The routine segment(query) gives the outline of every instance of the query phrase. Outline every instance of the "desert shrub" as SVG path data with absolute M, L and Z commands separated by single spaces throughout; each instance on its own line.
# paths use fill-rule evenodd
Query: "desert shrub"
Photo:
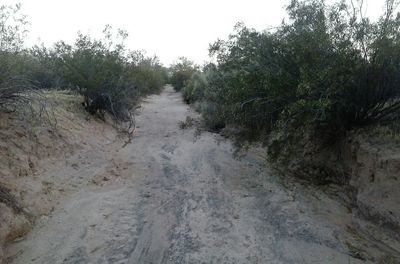
M 130 80 L 126 74 L 127 70 L 121 49 L 111 49 L 111 36 L 107 36 L 105 40 L 96 40 L 87 35 L 79 34 L 78 38 L 73 46 L 62 42 L 57 43 L 55 49 L 55 54 L 59 59 L 59 63 L 63 70 L 66 81 L 84 97 L 84 105 L 87 111 L 93 114 L 98 113 L 108 112 L 114 115 L 118 119 L 126 119 L 128 115 L 125 112 L 129 110 L 130 100 L 136 100 L 137 94 L 132 80 Z
M 159 92 L 167 80 L 167 72 L 156 57 L 148 57 L 142 52 L 132 52 L 126 49 L 124 43 L 128 33 L 119 29 L 115 35 L 110 25 L 105 27 L 103 38 L 97 39 L 79 33 L 75 43 L 71 45 L 61 41 L 57 43 L 51 48 L 47 48 L 42 44 L 29 49 L 23 48 L 23 40 L 26 34 L 26 17 L 20 14 L 20 5 L 14 6 L 0 6 L 0 105 L 9 102 L 14 102 L 19 99 L 28 100 L 26 91 L 36 89 L 69 89 L 74 90 L 84 96 L 83 104 L 88 112 L 102 115 L 106 112 L 110 113 L 118 120 L 125 120 L 130 117 L 130 111 L 135 105 L 141 95 Z
M 27 30 L 26 31 L 27 20 L 25 15 L 21 14 L 20 9 L 22 5 L 18 4 L 13 6 L 5 5 L 0 5 L 0 50 L 10 52 L 17 52 L 21 50 L 23 46 L 24 40 L 26 36 Z
M 220 40 L 211 45 L 210 52 L 216 59 L 215 73 L 207 81 L 207 85 L 216 95 L 206 98 L 221 106 L 219 110 L 227 121 L 255 130 L 269 133 L 272 129 L 304 126 L 309 123 L 317 131 L 326 132 L 336 138 L 338 134 L 350 129 L 382 122 L 390 122 L 398 119 L 400 103 L 399 99 L 400 57 L 399 33 L 400 17 L 394 15 L 394 1 L 388 1 L 386 12 L 378 22 L 372 23 L 366 18 L 358 16 L 358 8 L 352 9 L 343 2 L 328 7 L 323 1 L 301 1 L 293 0 L 287 8 L 291 23 L 283 23 L 276 31 L 257 32 L 239 23 L 227 41 Z M 199 78 L 194 76 L 193 83 Z
M 200 110 L 203 116 L 203 119 L 205 127 L 209 129 L 211 131 L 216 131 L 216 132 L 225 127 L 226 123 L 226 121 L 221 113 L 220 108 L 216 103 L 212 102 L 205 101 L 201 103 Z
M 162 87 L 166 80 L 166 75 L 165 70 L 160 64 L 156 58 L 148 58 L 143 55 L 134 54 L 126 50 L 123 42 L 127 35 L 125 31 L 119 30 L 116 36 L 113 35 L 111 26 L 107 26 L 104 31 L 104 37 L 101 39 L 95 39 L 87 35 L 79 34 L 77 39 L 73 46 L 62 42 L 58 42 L 50 53 L 50 57 L 54 59 L 53 63 L 61 69 L 62 81 L 65 85 L 79 92 L 84 98 L 84 105 L 87 111 L 93 114 L 98 113 L 103 114 L 107 112 L 111 114 L 118 120 L 125 120 L 130 117 L 130 112 L 137 102 L 140 95 L 143 95 L 159 91 Z M 114 39 L 119 39 L 119 43 L 114 43 Z
M 157 57 L 146 57 L 143 52 L 136 51 L 136 56 L 131 56 L 130 68 L 132 76 L 141 95 L 146 95 L 160 92 L 162 87 L 166 84 L 168 78 L 167 69 L 161 65 Z M 138 53 L 141 56 L 137 56 Z
M 32 86 L 27 78 L 22 74 L 25 64 L 25 55 L 23 49 L 23 40 L 25 37 L 27 20 L 24 15 L 20 14 L 20 5 L 11 6 L 1 5 L 0 8 L 0 106 L 4 106 L 6 104 L 14 102 L 19 99 L 22 99 L 21 94 L 24 91 L 32 89 Z
M 210 46 L 210 54 L 217 63 L 208 67 L 205 82 L 197 87 L 204 87 L 201 93 L 207 103 L 202 115 L 213 128 L 218 123 L 233 124 L 249 133 L 249 138 L 262 139 L 270 143 L 270 157 L 302 155 L 309 145 L 321 146 L 333 144 L 341 140 L 349 130 L 380 124 L 399 122 L 400 105 L 400 15 L 396 13 L 397 1 L 387 0 L 385 12 L 376 23 L 362 16 L 361 7 L 354 4 L 350 6 L 343 1 L 336 4 L 329 5 L 322 0 L 292 0 L 287 8 L 289 20 L 277 28 L 261 32 L 246 27 L 242 24 L 237 25 L 233 34 L 226 40 L 218 40 Z M 196 74 L 186 83 L 188 88 L 188 101 L 193 101 L 190 96 L 200 74 Z
M 170 79 L 169 81 L 176 91 L 180 91 L 186 86 L 186 82 L 189 81 L 193 74 L 197 71 L 198 67 L 191 61 L 184 57 L 180 57 L 177 62 L 170 67 Z
M 30 79 L 34 81 L 35 85 L 39 88 L 44 89 L 69 89 L 71 88 L 65 77 L 65 72 L 63 67 L 59 60 L 58 54 L 55 49 L 48 48 L 43 45 L 36 45 L 29 50 L 30 60 L 30 69 L 27 73 Z
M 189 80 L 186 81 L 185 85 L 182 90 L 182 93 L 185 101 L 190 104 L 191 103 L 201 100 L 204 96 L 204 92 L 206 88 L 206 75 L 199 71 L 194 73 Z
M 288 123 L 294 123 L 304 120 L 316 126 L 321 132 L 332 136 L 333 141 L 342 133 L 351 129 L 383 122 L 390 122 L 398 118 L 399 103 L 399 74 L 400 66 L 398 58 L 399 52 L 399 16 L 394 17 L 392 7 L 395 3 L 389 0 L 387 10 L 383 17 L 376 23 L 372 23 L 366 18 L 356 15 L 360 12 L 350 13 L 351 8 L 341 3 L 327 9 L 322 1 L 309 1 L 303 2 L 295 1 L 288 7 L 289 15 L 293 21 L 291 25 L 287 25 L 279 32 L 280 37 L 291 50 L 285 52 L 285 58 L 296 58 L 291 65 L 296 65 L 297 73 L 295 95 L 294 99 L 286 108 L 286 113 L 280 117 Z

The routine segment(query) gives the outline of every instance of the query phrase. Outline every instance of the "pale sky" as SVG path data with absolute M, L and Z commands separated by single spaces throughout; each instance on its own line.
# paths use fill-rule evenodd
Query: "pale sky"
M 50 45 L 59 40 L 64 40 L 70 43 L 74 41 L 79 30 L 85 33 L 90 33 L 95 36 L 100 33 L 106 24 L 110 24 L 114 28 L 122 28 L 128 31 L 129 37 L 126 43 L 128 48 L 134 50 L 146 50 L 148 55 L 156 54 L 165 65 L 169 65 L 180 56 L 185 56 L 199 64 L 208 60 L 208 45 L 219 38 L 225 39 L 232 32 L 235 24 L 240 21 L 244 22 L 246 26 L 260 30 L 279 25 L 286 14 L 284 7 L 290 0 L 195 0 L 115 0 L 111 1 L 99 0 L 0 0 L 0 4 L 9 4 L 22 3 L 22 12 L 27 15 L 30 22 L 28 44 L 38 44 L 38 39 L 46 45 Z M 374 17 L 381 13 L 384 0 L 368 0 L 368 13 Z

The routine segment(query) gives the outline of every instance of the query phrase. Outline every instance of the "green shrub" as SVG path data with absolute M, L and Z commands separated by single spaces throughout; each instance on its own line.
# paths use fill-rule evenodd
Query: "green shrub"
M 269 145 L 270 157 L 278 159 L 285 156 L 286 161 L 304 155 L 311 145 L 316 149 L 326 147 L 342 140 L 348 131 L 374 125 L 400 122 L 400 15 L 395 12 L 396 0 L 386 0 L 386 11 L 376 23 L 362 16 L 361 7 L 347 5 L 343 1 L 329 6 L 322 0 L 292 0 L 288 8 L 289 22 L 283 22 L 281 26 L 273 30 L 260 32 L 246 27 L 242 24 L 237 24 L 235 31 L 226 41 L 220 40 L 210 45 L 210 54 L 216 62 L 207 66 L 201 73 L 193 74 L 190 80 L 183 82 L 185 100 L 191 103 L 196 100 L 205 101 L 202 113 L 206 122 L 212 129 L 221 128 L 226 124 L 232 124 L 248 134 L 247 139 L 265 140 Z
M 191 103 L 201 100 L 204 96 L 204 92 L 206 88 L 206 77 L 203 73 L 199 72 L 195 72 L 191 77 L 190 79 L 186 81 L 185 86 L 182 90 L 183 96 L 185 101 L 190 104 Z
M 147 58 L 143 55 L 131 62 L 130 70 L 131 70 L 132 77 L 135 81 L 136 86 L 138 89 L 141 95 L 146 95 L 160 92 L 162 87 L 166 84 L 168 77 L 167 73 L 167 69 L 162 66 L 159 61 L 157 57 Z
M 176 91 L 181 91 L 186 85 L 187 81 L 189 81 L 192 76 L 197 70 L 198 67 L 191 61 L 184 57 L 180 57 L 182 58 L 179 58 L 178 62 L 171 66 L 170 69 L 170 82 Z
M 322 0 L 306 1 L 293 0 L 287 9 L 290 17 L 290 23 L 284 23 L 276 31 L 258 32 L 239 24 L 235 27 L 235 34 L 231 35 L 227 41 L 218 41 L 210 46 L 210 54 L 216 58 L 217 64 L 209 69 L 215 71 L 206 78 L 206 84 L 197 85 L 199 78 L 197 73 L 188 83 L 187 100 L 192 101 L 193 86 L 203 87 L 206 100 L 218 105 L 218 110 L 227 122 L 236 124 L 258 132 L 262 135 L 276 129 L 295 131 L 299 127 L 309 126 L 318 135 L 334 141 L 351 129 L 378 123 L 391 122 L 399 119 L 400 101 L 400 41 L 400 15 L 394 16 L 394 1 L 388 0 L 387 11 L 378 22 L 372 23 L 366 18 L 360 17 L 356 7 L 353 14 L 353 9 L 342 2 L 328 7 Z
M 222 116 L 218 106 L 216 103 L 205 101 L 201 103 L 201 113 L 202 113 L 205 126 L 212 131 L 218 131 L 223 128 L 225 127 L 225 121 L 223 116 Z
M 130 111 L 136 104 L 140 96 L 159 92 L 167 80 L 167 72 L 156 57 L 146 57 L 143 52 L 132 52 L 125 49 L 124 42 L 128 34 L 122 30 L 118 30 L 116 37 L 110 26 L 105 26 L 103 39 L 94 39 L 88 35 L 78 34 L 78 38 L 72 46 L 60 40 L 51 49 L 43 46 L 35 46 L 30 49 L 23 49 L 23 40 L 26 34 L 25 27 L 27 23 L 24 15 L 19 14 L 20 5 L 15 6 L 0 6 L 0 105 L 20 99 L 27 100 L 26 96 L 20 96 L 27 90 L 46 88 L 51 89 L 57 88 L 77 90 L 84 98 L 84 105 L 88 112 L 102 114 L 106 112 L 111 114 L 118 120 L 125 120 L 130 117 Z M 115 38 L 120 41 L 115 43 Z
M 121 39 L 121 43 L 113 43 L 114 37 L 110 26 L 107 26 L 104 31 L 104 39 L 94 39 L 87 35 L 79 34 L 77 39 L 74 45 L 69 45 L 63 42 L 57 43 L 54 48 L 49 54 L 50 58 L 49 62 L 61 69 L 62 78 L 60 78 L 63 84 L 76 90 L 84 96 L 84 105 L 88 112 L 93 114 L 98 113 L 103 114 L 107 112 L 111 114 L 118 120 L 125 120 L 130 117 L 130 112 L 137 102 L 140 96 L 160 91 L 166 80 L 166 71 L 160 64 L 157 58 L 146 58 L 143 54 L 126 51 L 123 42 L 128 33 L 120 30 L 116 38 Z M 42 60 L 47 61 L 42 54 Z
M 33 88 L 29 81 L 23 74 L 25 66 L 25 55 L 22 49 L 26 31 L 26 25 L 27 23 L 24 15 L 20 14 L 20 5 L 11 6 L 1 5 L 0 8 L 0 107 L 2 107 L 6 104 L 15 102 L 16 100 L 23 99 L 20 94 L 23 92 Z
M 35 46 L 29 50 L 30 58 L 31 56 L 29 68 L 30 70 L 26 72 L 30 79 L 34 81 L 35 85 L 39 88 L 44 89 L 69 89 L 71 88 L 67 81 L 65 77 L 64 71 L 59 59 L 58 55 L 54 49 L 47 48 L 43 45 L 39 46 Z

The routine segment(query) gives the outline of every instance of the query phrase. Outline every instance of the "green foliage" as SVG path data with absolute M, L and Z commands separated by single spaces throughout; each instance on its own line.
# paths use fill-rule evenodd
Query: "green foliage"
M 130 117 L 130 111 L 136 104 L 140 96 L 159 92 L 167 79 L 167 71 L 160 63 L 157 57 L 148 57 L 142 52 L 135 52 L 129 51 L 125 48 L 124 41 L 128 35 L 125 31 L 119 30 L 114 35 L 111 26 L 105 26 L 102 39 L 94 39 L 88 35 L 80 34 L 74 44 L 70 45 L 62 41 L 56 43 L 51 49 L 43 46 L 36 46 L 30 49 L 23 49 L 23 40 L 26 34 L 25 28 L 27 24 L 25 16 L 20 14 L 20 5 L 14 6 L 0 6 L 0 105 L 14 101 L 21 97 L 21 92 L 35 88 L 49 88 L 73 89 L 83 95 L 85 108 L 92 114 L 110 112 L 117 120 L 125 120 Z
M 176 91 L 180 91 L 186 86 L 186 82 L 189 81 L 192 76 L 197 70 L 198 67 L 191 61 L 184 57 L 180 57 L 177 63 L 176 63 L 170 67 L 170 82 Z
M 303 155 L 307 145 L 321 145 L 331 144 L 343 138 L 347 131 L 372 125 L 398 122 L 400 118 L 400 15 L 395 13 L 398 3 L 394 0 L 387 0 L 385 14 L 375 23 L 362 16 L 361 6 L 349 5 L 344 1 L 329 6 L 322 0 L 292 0 L 287 9 L 290 20 L 274 30 L 259 32 L 237 23 L 234 33 L 226 41 L 220 40 L 210 45 L 210 55 L 216 59 L 216 65 L 210 64 L 200 73 L 193 74 L 191 80 L 184 82 L 184 93 L 186 100 L 190 103 L 197 100 L 206 102 L 203 113 L 206 123 L 213 127 L 223 127 L 223 123 L 233 124 L 249 134 L 248 138 L 255 138 L 265 140 L 270 144 L 269 152 L 271 157 L 280 157 L 286 154 L 291 157 Z
M 132 77 L 135 81 L 136 86 L 139 90 L 141 95 L 146 95 L 160 92 L 161 89 L 166 82 L 168 77 L 167 69 L 162 66 L 159 61 L 157 57 L 145 57 L 143 53 L 136 51 L 135 54 L 142 54 L 139 56 L 131 56 L 130 59 L 131 67 L 131 71 Z
M 55 59 L 61 69 L 65 84 L 78 90 L 84 97 L 84 104 L 87 110 L 91 113 L 99 113 L 108 112 L 112 114 L 115 118 L 123 120 L 129 118 L 130 109 L 135 105 L 140 95 L 144 95 L 160 91 L 166 79 L 166 71 L 160 64 L 157 58 L 148 58 L 139 52 L 130 52 L 126 50 L 123 42 L 127 36 L 126 32 L 119 30 L 117 36 L 113 36 L 111 27 L 107 26 L 104 31 L 104 35 L 103 39 L 94 39 L 87 35 L 79 34 L 78 38 L 73 46 L 67 44 L 63 42 L 57 43 L 50 56 Z M 121 41 L 114 44 L 114 39 L 118 39 Z
M 20 15 L 20 5 L 11 6 L 1 5 L 0 8 L 0 107 L 7 103 L 12 102 L 20 98 L 19 93 L 25 90 L 31 89 L 31 87 L 21 73 L 24 67 L 24 59 L 25 54 L 22 53 L 23 40 L 25 36 L 27 23 L 24 15 Z
M 196 94 L 205 96 L 207 100 L 218 105 L 218 112 L 229 122 L 257 131 L 261 134 L 268 133 L 275 129 L 296 129 L 306 124 L 318 133 L 334 140 L 341 134 L 350 129 L 373 124 L 398 120 L 400 107 L 400 42 L 400 15 L 394 16 L 395 2 L 388 0 L 386 12 L 378 22 L 374 23 L 363 17 L 355 6 L 351 7 L 342 2 L 328 7 L 322 0 L 304 1 L 293 0 L 287 8 L 291 23 L 284 23 L 278 29 L 268 32 L 258 32 L 239 24 L 235 27 L 235 32 L 225 41 L 219 40 L 210 46 L 210 53 L 217 61 L 212 74 L 208 73 L 205 85 L 203 80 L 199 82 L 199 74 L 194 75 L 191 81 L 187 81 L 188 91 L 188 101 L 198 100 L 191 98 L 193 87 L 208 86 Z
M 22 5 L 18 4 L 14 6 L 0 5 L 0 50 L 3 52 L 16 52 L 21 50 L 27 33 L 26 26 L 28 23 L 26 19 L 26 16 L 21 14 L 20 11 L 21 6 Z
M 58 62 L 63 71 L 64 77 L 67 83 L 78 90 L 84 97 L 84 104 L 86 109 L 92 114 L 105 111 L 110 113 L 119 119 L 124 119 L 128 117 L 128 111 L 134 100 L 137 100 L 138 92 L 134 86 L 133 82 L 128 75 L 128 66 L 122 54 L 123 51 L 121 46 L 112 47 L 111 36 L 108 31 L 105 34 L 105 39 L 99 40 L 93 39 L 89 36 L 80 34 L 73 47 L 63 42 L 56 43 L 55 54 L 57 58 L 59 58 Z
M 189 104 L 199 100 L 204 97 L 204 92 L 206 88 L 207 83 L 206 82 L 206 78 L 203 73 L 199 72 L 195 72 L 191 77 L 190 79 L 186 81 L 185 86 L 182 90 L 183 96 L 185 101 Z

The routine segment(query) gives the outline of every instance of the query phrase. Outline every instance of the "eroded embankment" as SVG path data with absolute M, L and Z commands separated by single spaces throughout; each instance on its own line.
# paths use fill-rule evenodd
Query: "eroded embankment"
M 66 197 L 68 197 L 85 186 L 91 185 L 95 186 L 100 185 L 113 178 L 120 165 L 117 160 L 112 157 L 112 150 L 119 142 L 121 146 L 123 141 L 118 139 L 118 134 L 113 126 L 90 117 L 83 110 L 80 97 L 64 92 L 49 92 L 45 94 L 48 107 L 45 112 L 36 112 L 34 116 L 28 115 L 30 109 L 23 109 L 15 112 L 1 113 L 0 118 L 0 264 L 3 257 L 2 246 L 20 239 L 30 231 L 37 220 L 50 216 L 57 204 Z
M 400 187 L 400 144 L 398 132 L 386 126 L 374 126 L 352 131 L 334 144 L 329 144 L 312 140 L 306 136 L 300 141 L 300 147 L 294 148 L 295 152 L 291 153 L 286 148 L 283 152 L 288 154 L 279 158 L 274 165 L 284 173 L 288 173 L 306 181 L 311 184 L 316 184 L 329 191 L 333 191 L 332 186 L 339 185 L 342 190 L 336 194 L 343 198 L 354 216 L 352 221 L 359 231 L 364 232 L 366 236 L 377 237 L 382 241 L 397 254 L 400 250 L 400 195 L 399 191 Z
M 390 138 L 382 133 L 378 136 L 363 132 L 349 136 L 348 140 L 343 143 L 341 151 L 347 170 L 350 179 L 349 183 L 353 190 L 354 212 L 363 218 L 368 220 L 385 229 L 387 234 L 399 241 L 400 239 L 400 148 L 393 137 Z M 368 231 L 368 228 L 363 229 Z

